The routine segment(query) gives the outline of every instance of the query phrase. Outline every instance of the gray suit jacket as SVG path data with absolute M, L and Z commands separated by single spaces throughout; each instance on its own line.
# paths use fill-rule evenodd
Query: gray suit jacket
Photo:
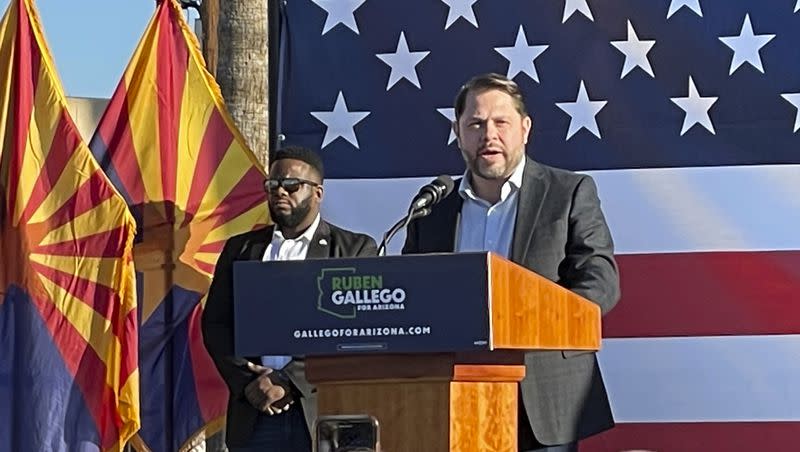
M 604 314 L 614 307 L 620 296 L 618 270 L 613 257 L 613 241 L 600 206 L 595 184 L 591 177 L 546 166 L 527 159 L 520 190 L 510 260 L 527 268 L 598 304 Z M 551 351 L 526 353 L 526 378 L 521 382 L 520 427 L 519 449 L 534 448 L 534 438 L 544 445 L 565 444 L 613 427 L 614 423 L 602 378 L 594 352 Z M 403 254 L 453 252 L 463 199 L 454 191 L 427 216 L 410 223 Z
M 271 239 L 275 228 L 271 226 L 229 238 L 218 260 L 202 318 L 202 328 L 204 343 L 219 372 L 229 389 L 229 395 L 226 425 L 226 442 L 229 447 L 245 446 L 251 437 L 256 419 L 259 413 L 244 397 L 244 388 L 258 376 L 247 369 L 247 361 L 260 364 L 260 357 L 234 357 L 233 338 L 233 300 L 232 269 L 234 261 L 251 260 L 261 260 Z M 376 243 L 371 237 L 341 229 L 322 220 L 309 246 L 307 258 L 329 258 L 377 255 Z M 305 364 L 301 358 L 294 358 L 283 370 L 301 396 L 301 401 L 310 432 L 316 417 L 316 401 L 315 390 L 305 377 Z M 265 328 L 269 325 L 270 319 L 264 319 Z

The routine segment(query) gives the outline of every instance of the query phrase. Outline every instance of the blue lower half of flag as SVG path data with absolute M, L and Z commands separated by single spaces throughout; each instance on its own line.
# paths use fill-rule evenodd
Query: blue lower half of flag
M 0 305 L 0 401 L 0 450 L 17 452 L 60 451 L 98 451 L 100 442 L 97 428 L 82 394 L 39 312 L 26 292 L 17 286 L 9 286 Z
M 184 443 L 207 423 L 203 416 L 198 395 L 189 343 L 190 333 L 190 317 L 200 299 L 199 294 L 175 286 L 163 301 L 140 328 L 140 359 L 142 428 L 139 434 L 149 448 L 154 451 L 178 451 Z

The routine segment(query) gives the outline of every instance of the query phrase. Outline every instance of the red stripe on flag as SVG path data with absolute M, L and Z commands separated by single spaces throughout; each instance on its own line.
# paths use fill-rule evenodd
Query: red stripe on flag
M 78 299 L 83 300 L 85 304 L 93 309 L 97 314 L 102 316 L 107 319 L 113 319 L 115 311 L 119 309 L 120 301 L 118 294 L 108 287 L 85 279 L 78 276 L 45 266 L 36 262 L 30 262 L 31 267 L 41 275 L 52 281 L 62 289 Z M 118 334 L 118 328 L 114 328 L 114 333 Z
M 187 226 L 198 210 L 206 192 L 211 185 L 212 180 L 221 162 L 233 141 L 233 136 L 219 111 L 215 107 L 210 116 L 204 134 L 192 180 L 191 189 L 186 207 L 187 213 L 183 226 Z
M 196 391 L 202 397 L 198 397 L 198 403 L 204 421 L 209 422 L 225 414 L 228 400 L 228 394 L 227 387 L 217 371 L 203 343 L 201 328 L 202 305 L 198 303 L 195 307 L 189 319 L 189 345 Z
M 41 52 L 33 34 L 27 10 L 24 2 L 20 0 L 17 4 L 18 20 L 16 34 L 16 45 L 14 54 L 15 76 L 15 89 L 13 89 L 13 102 L 14 126 L 8 176 L 8 212 L 12 219 L 15 209 L 23 159 L 25 155 L 25 148 L 28 136 L 35 95 L 38 85 L 41 63 Z
M 198 248 L 198 252 L 213 253 L 221 253 L 225 244 L 225 239 L 220 241 L 204 244 Z
M 127 89 L 123 80 L 116 89 L 99 124 L 97 132 L 105 147 L 104 152 L 111 155 L 98 155 L 104 168 L 108 165 L 112 166 L 132 204 L 136 205 L 144 203 L 145 193 L 141 170 L 136 155 L 132 135 L 127 102 Z M 110 158 L 110 162 L 105 161 Z
M 166 203 L 168 220 L 174 220 L 174 208 L 177 174 L 178 133 L 180 133 L 180 123 L 181 107 L 188 61 L 188 50 L 176 18 L 172 18 L 173 11 L 169 2 L 163 2 L 159 15 L 159 21 L 157 53 L 156 89 L 159 95 L 158 113 L 159 119 L 159 135 L 163 199 L 172 203 Z
M 104 177 L 103 173 L 97 169 L 78 189 L 48 220 L 48 224 L 52 229 L 63 225 L 73 220 L 77 217 L 91 210 L 101 203 L 114 196 L 114 193 Z
M 94 257 L 100 258 L 105 257 L 120 257 L 120 250 L 124 249 L 127 232 L 126 226 L 120 226 L 109 231 L 95 234 L 77 239 L 72 239 L 65 242 L 36 246 L 32 251 L 39 254 L 58 256 L 71 256 Z
M 27 223 L 51 192 L 64 170 L 68 161 L 75 152 L 81 141 L 72 122 L 66 112 L 62 109 L 51 144 L 50 149 L 43 167 L 35 183 L 28 203 L 21 218 L 21 223 Z M 51 108 L 61 108 L 55 105 Z
M 102 447 L 105 450 L 113 446 L 119 438 L 119 428 L 122 423 L 120 415 L 116 410 L 116 396 L 106 382 L 106 364 L 93 350 L 74 327 L 70 320 L 57 310 L 52 302 L 31 297 L 31 300 L 44 320 L 68 368 L 80 390 L 90 414 L 94 420 L 99 433 Z
M 647 423 L 619 424 L 613 429 L 580 442 L 580 452 L 656 451 L 661 452 L 698 452 L 721 451 L 729 452 L 746 451 L 782 451 L 795 450 L 800 427 L 800 422 L 748 422 L 710 423 Z
M 797 293 L 797 282 L 800 278 L 800 251 L 775 251 L 771 252 L 729 252 L 625 255 L 617 256 L 621 274 L 622 298 L 618 304 L 604 319 L 604 337 L 636 337 L 777 334 L 800 333 L 800 305 Z
M 215 267 L 216 266 L 202 261 L 195 260 L 195 263 L 199 269 L 209 274 L 214 274 Z
M 228 222 L 258 205 L 266 202 L 266 195 L 263 190 L 263 174 L 255 167 L 250 167 L 243 177 L 241 178 L 230 192 L 219 204 L 210 217 L 211 218 L 217 218 L 212 229 Z
M 138 367 L 138 318 L 136 309 L 132 309 L 125 317 L 121 318 L 119 322 L 114 326 L 115 333 L 120 340 L 121 344 L 120 371 L 119 379 L 120 389 L 124 385 L 130 376 Z

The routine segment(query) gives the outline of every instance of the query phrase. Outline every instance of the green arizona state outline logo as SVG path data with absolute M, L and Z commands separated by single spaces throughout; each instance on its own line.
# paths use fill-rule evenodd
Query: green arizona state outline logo
M 374 311 L 405 310 L 406 291 L 401 288 L 392 288 L 384 287 L 383 275 L 365 274 L 359 275 L 356 268 L 348 267 L 322 269 L 317 279 L 318 295 L 317 310 L 342 319 L 355 319 L 358 311 Z
M 333 284 L 333 278 L 338 278 L 342 276 L 350 276 L 356 273 L 356 268 L 348 267 L 350 268 L 332 268 L 322 269 L 317 279 L 317 285 L 319 293 L 317 305 L 318 310 L 343 319 L 352 319 L 356 317 L 356 310 L 355 305 L 344 306 L 342 305 L 337 305 L 332 302 Z

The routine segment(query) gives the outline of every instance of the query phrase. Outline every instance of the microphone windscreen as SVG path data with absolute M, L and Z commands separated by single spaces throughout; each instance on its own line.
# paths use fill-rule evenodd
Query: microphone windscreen
M 440 175 L 435 179 L 434 183 L 445 188 L 441 196 L 443 198 L 447 196 L 451 193 L 454 188 L 454 181 L 450 176 L 446 175 Z

